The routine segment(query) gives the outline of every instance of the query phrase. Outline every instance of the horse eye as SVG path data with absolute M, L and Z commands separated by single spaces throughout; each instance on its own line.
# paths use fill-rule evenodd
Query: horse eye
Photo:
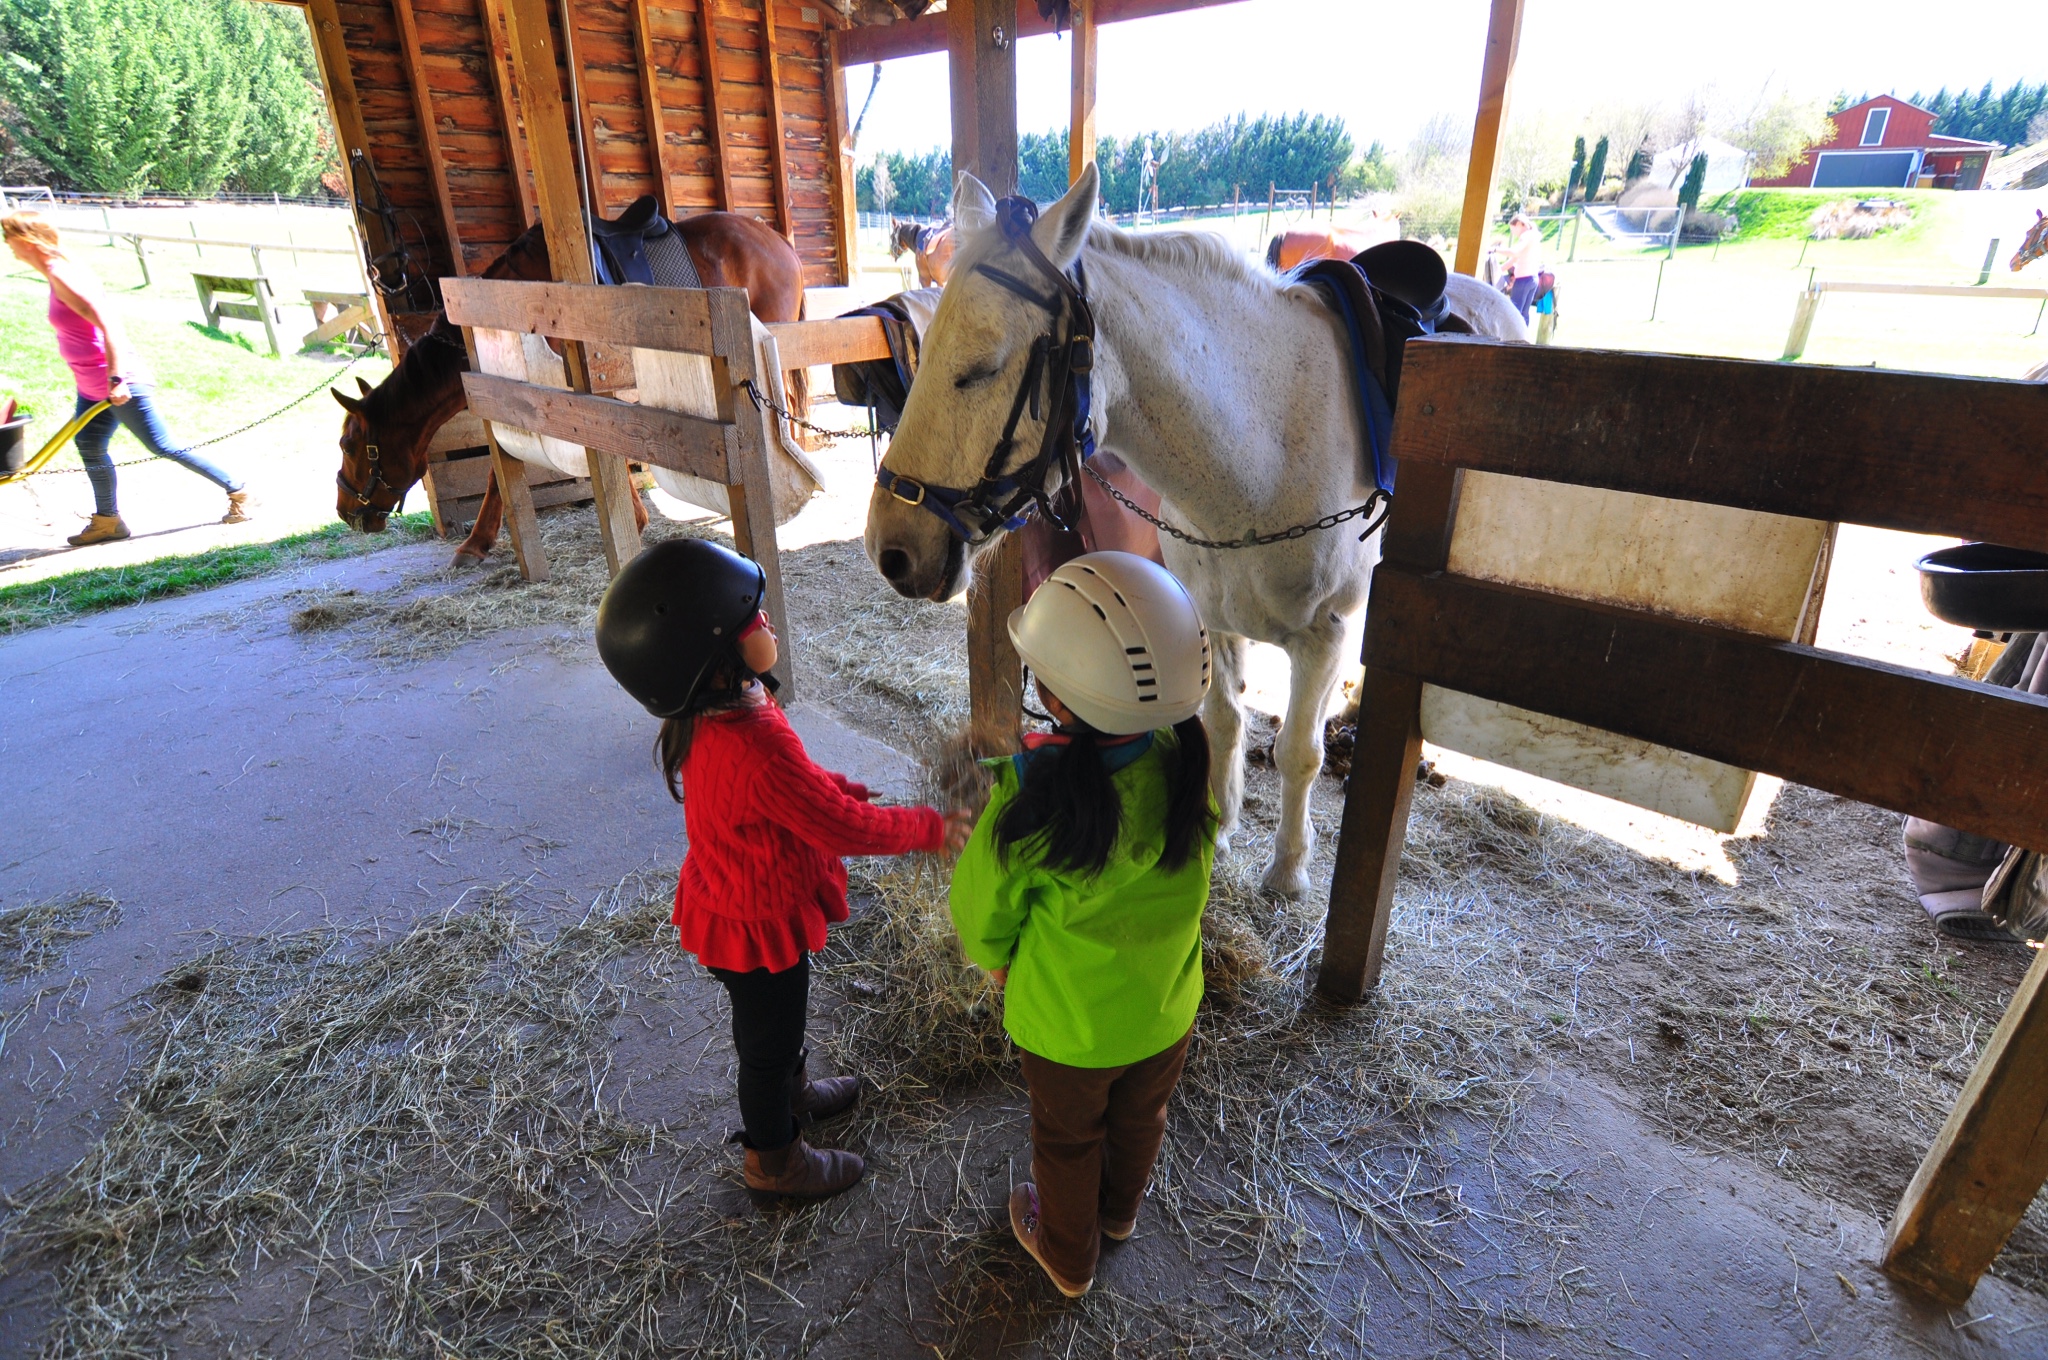
M 985 384 L 994 378 L 1000 370 L 994 367 L 977 367 L 962 374 L 955 379 L 956 389 L 967 390 Z

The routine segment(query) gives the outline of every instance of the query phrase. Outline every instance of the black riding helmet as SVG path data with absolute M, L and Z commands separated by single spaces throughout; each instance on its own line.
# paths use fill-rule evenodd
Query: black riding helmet
M 735 649 L 735 639 L 761 608 L 766 576 L 757 562 L 714 543 L 695 538 L 660 542 L 636 555 L 610 584 L 599 605 L 595 635 L 600 656 L 614 680 L 658 718 L 669 718 L 688 711 L 707 675 L 724 665 L 740 679 L 746 674 Z

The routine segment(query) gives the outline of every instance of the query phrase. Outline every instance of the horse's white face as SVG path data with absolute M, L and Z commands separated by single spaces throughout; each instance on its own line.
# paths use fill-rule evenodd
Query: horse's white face
M 967 490 L 981 480 L 1023 381 L 1032 344 L 1054 321 L 1048 312 L 977 272 L 975 265 L 987 262 L 1052 298 L 1057 290 L 994 226 L 995 202 L 987 189 L 972 175 L 961 174 L 952 211 L 962 243 L 930 329 L 924 339 L 919 369 L 884 465 L 893 473 L 927 486 Z M 967 587 L 969 572 L 966 547 L 939 517 L 877 486 L 872 493 L 865 540 L 870 559 L 900 593 L 912 598 L 949 599 Z M 1069 192 L 1038 219 L 1031 239 L 1057 269 L 1067 270 L 1078 256 L 1096 205 L 1098 179 L 1092 163 Z M 1041 446 L 1045 421 L 1025 410 L 1003 472 L 1029 460 Z M 1041 392 L 1040 413 L 1050 410 L 1050 394 Z

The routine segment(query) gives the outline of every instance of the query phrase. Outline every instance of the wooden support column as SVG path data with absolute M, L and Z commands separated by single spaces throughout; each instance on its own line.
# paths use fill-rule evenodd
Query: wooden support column
M 1383 667 L 1367 667 L 1360 698 L 1360 717 L 1331 889 L 1317 989 L 1327 1000 L 1356 1002 L 1378 982 L 1422 740 L 1420 716 L 1421 680 Z M 1383 560 L 1427 572 L 1440 571 L 1446 566 L 1463 473 L 1437 464 L 1403 465 L 1401 491 L 1383 539 Z
M 534 168 L 541 220 L 547 237 L 552 273 L 558 281 L 590 284 L 596 280 L 568 130 L 568 111 L 564 108 L 547 0 L 504 0 L 507 31 Z M 633 490 L 625 458 L 592 447 L 588 452 L 588 469 L 608 564 L 614 576 L 639 550 L 639 533 L 632 507 Z M 588 393 L 592 388 L 588 359 L 582 342 L 564 341 L 563 354 L 571 390 Z M 512 499 L 513 487 L 500 485 L 507 498 L 507 523 L 516 526 L 520 518 Z
M 760 370 L 744 291 L 736 289 L 709 290 L 713 386 L 718 420 L 735 426 L 728 448 L 727 493 L 735 546 L 761 566 L 765 584 L 765 604 L 771 623 L 784 642 L 774 673 L 781 687 L 777 697 L 785 704 L 793 703 L 797 694 L 790 631 L 781 576 L 768 458 L 779 433 L 776 419 L 743 395 L 743 385 L 750 381 L 766 389 L 769 376 Z
M 354 208 L 362 199 L 355 182 L 355 152 L 368 153 L 367 135 L 336 0 L 309 0 L 306 13 L 331 117 L 339 140 L 343 173 L 351 198 L 351 220 L 356 228 L 359 251 L 365 242 L 370 256 L 381 256 L 394 248 L 375 215 L 366 216 Z M 395 362 L 400 345 L 384 294 L 368 283 L 367 260 L 359 256 L 358 265 L 364 269 L 366 285 Z
M 2048 1174 L 2048 949 L 2039 953 L 1967 1081 L 1959 1099 L 1904 1194 L 1889 1225 L 1884 1267 L 1888 1274 L 1953 1308 L 1964 1303 L 2034 1200 Z
M 453 273 L 467 275 L 467 265 L 448 177 L 448 166 L 433 105 L 419 38 L 413 0 L 392 0 L 393 10 L 398 21 L 409 86 L 428 161 L 428 168 L 443 220 L 443 229 Z
M 947 12 L 952 120 L 952 164 L 956 173 L 971 172 L 999 198 L 1017 188 L 1016 40 L 1019 10 L 1014 0 L 950 0 Z M 1008 533 L 978 559 L 969 600 L 969 660 L 973 745 L 984 756 L 1016 751 L 1021 736 L 1022 664 L 1007 634 L 1007 615 L 1023 601 L 1021 541 Z
M 580 50 L 576 17 L 577 0 L 559 0 L 559 12 L 571 82 L 570 91 L 577 96 L 575 113 L 579 137 L 577 152 L 586 180 L 589 206 L 594 215 L 603 216 L 605 205 L 602 172 L 597 153 L 597 128 L 591 99 L 579 97 L 585 67 Z
M 848 286 L 855 282 L 858 256 L 857 176 L 853 155 L 848 143 L 850 134 L 848 93 L 845 68 L 840 59 L 841 32 L 835 29 L 826 34 L 828 62 L 826 88 L 833 183 L 834 220 L 837 238 L 836 261 L 839 285 Z
M 1074 0 L 1071 12 L 1072 24 L 1068 37 L 1072 45 L 1069 180 L 1070 185 L 1079 178 L 1084 167 L 1096 158 L 1097 32 L 1095 13 L 1096 0 Z
M 734 211 L 731 168 L 731 151 L 726 116 L 726 102 L 723 90 L 723 63 L 719 52 L 716 31 L 715 0 L 697 0 L 702 58 L 702 83 L 705 101 L 705 114 L 717 158 L 716 186 L 718 211 Z
M 1523 0 L 1490 0 L 1489 28 L 1482 71 L 1480 98 L 1475 120 L 1455 263 L 1456 272 L 1475 275 L 1492 214 L 1496 164 L 1501 132 L 1507 108 L 1523 10 Z
M 774 13 L 776 0 L 762 0 L 762 26 L 761 39 L 763 74 L 768 96 L 770 119 L 769 135 L 770 167 L 775 201 L 782 234 L 794 247 L 795 231 L 786 158 L 786 133 L 778 54 L 776 50 L 778 33 Z
M 490 71 L 502 121 L 508 154 L 508 163 L 512 166 L 520 203 L 522 224 L 530 227 L 537 219 L 537 206 L 531 161 L 523 128 L 504 15 L 504 0 L 481 0 L 481 14 L 490 53 Z
M 645 115 L 645 130 L 649 142 L 651 166 L 658 180 L 657 196 L 663 215 L 672 219 L 679 215 L 674 193 L 674 178 L 680 171 L 675 150 L 668 142 L 664 107 L 660 98 L 659 77 L 662 69 L 654 50 L 648 15 L 648 0 L 632 0 L 631 12 Z

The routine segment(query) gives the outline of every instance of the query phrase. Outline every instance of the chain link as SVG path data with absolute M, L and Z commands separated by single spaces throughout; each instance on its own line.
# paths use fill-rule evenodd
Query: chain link
M 1228 550 L 1262 546 L 1299 539 L 1379 511 L 1359 535 L 1361 541 L 1381 526 L 1391 509 L 1391 494 L 1376 489 L 1364 504 L 1326 515 L 1313 522 L 1294 525 L 1286 529 L 1261 535 L 1248 533 L 1242 539 L 1228 540 L 1205 539 L 1188 533 L 1139 506 L 1090 463 L 1083 467 L 1114 500 L 1161 532 L 1193 546 L 1215 550 Z
M 285 405 L 240 427 L 184 447 L 181 452 L 191 453 L 226 441 L 260 427 L 302 405 L 366 359 L 374 351 L 368 350 L 352 359 L 341 369 L 322 378 L 319 383 Z M 45 467 L 25 475 L 34 476 L 68 474 L 77 474 L 87 470 L 81 465 L 77 467 Z M 110 465 L 117 468 L 152 462 L 158 455 L 150 454 L 142 457 L 116 461 Z
M 837 430 L 821 426 L 794 414 L 776 403 L 759 389 L 752 379 L 744 379 L 742 384 L 756 408 L 765 412 L 770 412 L 799 426 L 833 439 L 873 439 L 880 432 L 873 427 L 861 429 Z

